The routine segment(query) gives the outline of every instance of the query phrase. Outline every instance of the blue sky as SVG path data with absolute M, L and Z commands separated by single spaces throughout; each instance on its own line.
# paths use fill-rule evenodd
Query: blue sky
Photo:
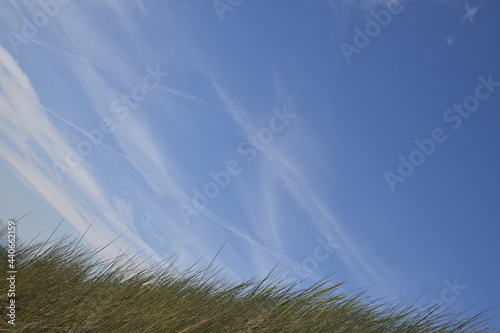
M 3 0 L 0 21 L 0 217 L 19 217 L 34 209 L 19 226 L 20 238 L 48 237 L 62 218 L 66 218 L 58 233 L 82 234 L 95 219 L 84 239 L 90 244 L 104 244 L 124 233 L 109 251 L 142 251 L 157 260 L 176 253 L 180 267 L 187 267 L 202 258 L 201 265 L 207 264 L 227 240 L 215 262 L 236 279 L 263 277 L 274 268 L 284 276 L 314 282 L 332 273 L 350 289 L 369 288 L 369 295 L 414 300 L 427 288 L 419 304 L 439 302 L 462 309 L 477 303 L 476 312 L 498 304 L 500 193 L 497 171 L 500 158 L 500 82 L 498 37 L 500 4 L 490 1 L 433 0 L 399 2 L 395 0 L 199 1 L 11 1 Z

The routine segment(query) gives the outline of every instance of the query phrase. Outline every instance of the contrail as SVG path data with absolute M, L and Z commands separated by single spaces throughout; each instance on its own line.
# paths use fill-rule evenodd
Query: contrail
M 257 247 L 272 255 L 276 259 L 283 261 L 291 265 L 301 266 L 299 263 L 278 252 L 269 248 L 251 237 L 251 236 L 226 222 L 220 217 L 208 208 L 205 208 L 200 210 L 205 216 L 221 226 L 239 237 L 244 239 L 252 245 Z M 159 85 L 160 88 L 190 101 L 194 101 L 209 105 L 228 111 L 229 109 L 220 105 L 208 101 L 164 85 Z M 319 275 L 305 271 L 306 275 L 315 280 L 319 280 Z M 181 192 L 183 197 L 188 198 L 188 196 Z
M 101 65 L 92 61 L 76 55 L 63 50 L 59 49 L 56 48 L 41 42 L 29 38 L 25 38 L 35 43 L 43 46 L 53 50 L 69 56 L 85 62 L 88 63 L 98 66 L 102 66 Z
M 97 139 L 92 136 L 87 132 L 63 117 L 59 115 L 55 112 L 46 107 L 40 103 L 38 103 L 41 107 L 59 119 L 80 132 L 86 136 L 91 142 L 96 141 L 103 145 L 104 147 L 113 152 L 119 156 L 130 162 L 128 158 L 124 155 L 110 147 L 100 140 Z
M 224 220 L 212 211 L 206 208 L 200 210 L 204 215 L 210 219 L 233 233 L 249 242 L 251 244 L 270 254 L 277 259 L 286 262 L 292 266 L 303 266 L 297 262 L 278 252 L 271 249 L 254 239 L 249 235 L 224 221 Z M 306 270 L 303 270 L 305 274 L 315 281 L 320 279 L 318 275 L 313 273 Z
M 216 107 L 220 109 L 226 110 L 228 109 L 222 106 L 211 102 L 186 93 L 169 87 L 164 85 L 159 85 L 160 88 L 180 97 L 184 98 L 191 101 L 194 101 L 210 105 Z

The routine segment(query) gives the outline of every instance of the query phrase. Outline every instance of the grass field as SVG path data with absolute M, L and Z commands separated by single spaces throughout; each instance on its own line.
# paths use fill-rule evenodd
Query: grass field
M 98 259 L 98 249 L 90 249 L 79 245 L 79 241 L 64 238 L 43 243 L 20 245 L 17 249 L 16 302 L 16 315 L 15 326 L 8 324 L 7 310 L 9 282 L 4 278 L 0 286 L 1 319 L 0 331 L 19 332 L 240 332 L 459 332 L 499 332 L 485 327 L 483 314 L 467 319 L 447 311 L 433 308 L 420 312 L 403 302 L 381 304 L 367 301 L 362 294 L 349 295 L 338 291 L 338 285 L 330 286 L 324 281 L 308 289 L 299 289 L 297 284 L 285 284 L 271 277 L 258 281 L 254 280 L 241 283 L 233 283 L 219 270 L 208 268 L 192 268 L 181 273 L 172 270 L 173 258 L 151 268 L 141 268 L 139 257 L 131 258 L 124 255 L 107 261 Z M 3 251 L 0 269 L 5 275 L 8 270 L 8 257 Z

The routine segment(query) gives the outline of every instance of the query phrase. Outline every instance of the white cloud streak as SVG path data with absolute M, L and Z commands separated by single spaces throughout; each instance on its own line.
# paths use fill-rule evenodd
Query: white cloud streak
M 108 212 L 116 213 L 116 208 L 107 200 L 108 195 L 96 181 L 90 172 L 83 165 L 74 169 L 72 173 L 67 176 L 67 183 L 60 183 L 51 167 L 51 160 L 63 160 L 66 152 L 71 149 L 67 144 L 65 139 L 50 121 L 48 115 L 40 105 L 38 97 L 28 78 L 9 53 L 4 49 L 0 47 L 0 132 L 3 139 L 0 143 L 0 156 L 15 168 L 19 176 L 27 185 L 40 194 L 54 209 L 67 218 L 73 228 L 82 234 L 91 222 L 99 213 Z M 112 230 L 104 223 L 96 223 L 87 234 L 86 240 L 91 243 L 100 244 L 109 243 L 117 236 L 117 232 Z M 124 236 L 124 241 L 134 237 L 134 243 L 147 250 L 151 255 L 155 254 L 145 243 L 133 236 Z M 116 249 L 117 244 L 110 247 Z M 122 230 L 127 228 L 121 225 Z

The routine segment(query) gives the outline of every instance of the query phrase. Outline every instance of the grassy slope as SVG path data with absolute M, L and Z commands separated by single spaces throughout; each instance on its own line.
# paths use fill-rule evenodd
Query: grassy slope
M 73 241 L 61 239 L 50 243 L 21 246 L 17 256 L 17 306 L 16 327 L 7 324 L 6 307 L 8 284 L 4 278 L 0 284 L 0 306 L 1 310 L 0 331 L 41 332 L 271 332 L 494 332 L 482 326 L 481 319 L 461 320 L 433 309 L 421 313 L 401 303 L 379 307 L 357 296 L 336 293 L 336 287 L 326 287 L 326 283 L 304 290 L 268 279 L 237 284 L 230 282 L 218 272 L 207 274 L 205 269 L 192 269 L 179 275 L 169 268 L 173 261 L 167 261 L 162 265 L 147 270 L 139 268 L 137 261 L 123 256 L 110 261 L 97 261 L 96 251 L 83 248 Z M 3 253 L 0 265 L 0 271 L 7 272 L 7 259 Z

